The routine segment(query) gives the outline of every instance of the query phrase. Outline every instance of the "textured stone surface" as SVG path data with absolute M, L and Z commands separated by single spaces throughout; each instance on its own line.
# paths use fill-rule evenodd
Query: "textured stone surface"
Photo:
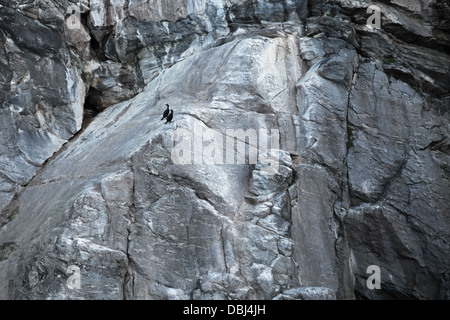
M 290 289 L 276 296 L 273 300 L 336 300 L 335 294 L 332 290 L 328 288 L 318 287 L 301 287 Z
M 0 186 L 0 208 L 4 207 L 12 198 L 15 190 L 26 184 L 36 173 L 38 168 L 74 134 L 81 128 L 85 90 L 80 71 L 70 60 L 68 49 L 61 34 L 8 7 L 0 7 L 0 42 L 2 49 L 0 53 L 1 76 L 0 83 L 1 119 L 0 148 Z
M 78 16 L 66 11 L 73 2 L 47 1 L 20 3 L 0 0 L 0 299 L 278 299 L 450 299 L 449 248 L 450 236 L 449 175 L 450 151 L 448 16 L 450 12 L 446 1 L 384 1 L 376 4 L 381 8 L 381 30 L 366 27 L 367 7 L 375 2 L 338 0 L 334 1 L 185 0 L 175 1 L 80 1 Z M 249 148 L 236 152 L 247 160 L 242 164 L 228 164 L 229 144 L 220 160 L 216 142 L 225 142 L 240 129 L 247 134 Z M 267 176 L 267 166 L 250 162 L 251 148 L 266 141 L 260 132 L 268 132 L 276 164 Z M 369 265 L 380 266 L 382 289 L 370 290 L 366 285 Z M 166 102 L 176 111 L 171 124 L 160 121 Z M 67 284 L 79 269 L 79 288 Z M 74 30 L 66 22 L 75 17 L 80 27 Z M 190 149 L 174 155 L 183 141 Z M 268 156 L 259 152 L 259 161 Z

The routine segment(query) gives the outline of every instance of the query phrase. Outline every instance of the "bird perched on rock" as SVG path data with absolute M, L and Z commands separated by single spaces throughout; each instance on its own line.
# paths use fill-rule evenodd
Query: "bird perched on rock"
M 167 107 L 163 114 L 163 117 L 162 117 L 161 121 L 169 115 L 169 104 L 166 104 Z
M 173 117 L 173 108 L 170 112 L 170 113 L 167 117 L 167 119 L 166 124 L 172 121 Z

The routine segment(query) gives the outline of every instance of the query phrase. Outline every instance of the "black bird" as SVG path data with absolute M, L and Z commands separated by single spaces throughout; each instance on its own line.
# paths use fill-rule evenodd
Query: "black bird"
M 173 117 L 173 110 L 171 110 L 169 116 L 168 114 L 166 124 L 172 121 Z
M 160 120 L 162 120 L 168 116 L 169 114 L 169 104 L 166 104 L 167 108 L 164 112 L 163 115 L 162 119 Z

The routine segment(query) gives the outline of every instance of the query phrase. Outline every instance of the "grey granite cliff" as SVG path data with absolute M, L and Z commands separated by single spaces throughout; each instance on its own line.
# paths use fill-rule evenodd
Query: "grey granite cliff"
M 0 299 L 450 299 L 450 4 L 443 0 L 324 1 L 318 0 L 83 0 L 79 2 L 63 0 L 20 1 L 0 0 Z M 367 288 L 368 266 L 380 267 L 381 289 Z M 376 4 L 381 19 L 379 28 L 368 25 L 368 7 Z M 173 122 L 166 124 L 160 118 L 167 102 L 174 111 Z M 256 149 L 259 160 L 273 160 L 252 162 L 251 154 Z M 225 159 L 236 151 L 236 164 Z M 79 283 L 69 282 L 75 271 Z M 235 149 L 233 131 L 238 137 Z

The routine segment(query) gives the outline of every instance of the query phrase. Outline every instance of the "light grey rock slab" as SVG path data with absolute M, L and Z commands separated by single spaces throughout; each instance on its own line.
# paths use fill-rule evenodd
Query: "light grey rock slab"
M 273 300 L 336 300 L 336 296 L 333 290 L 329 288 L 323 287 L 299 287 L 297 288 L 289 289 L 278 295 Z

